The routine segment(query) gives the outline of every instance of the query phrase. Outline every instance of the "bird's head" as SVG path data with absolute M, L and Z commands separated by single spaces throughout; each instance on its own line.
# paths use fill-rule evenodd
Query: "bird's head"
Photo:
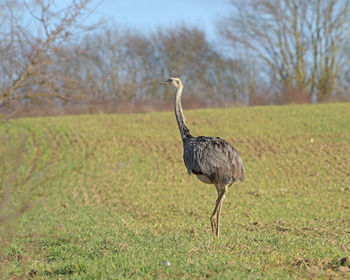
M 162 82 L 160 82 L 160 84 L 165 85 L 171 85 L 175 87 L 176 88 L 180 88 L 178 87 L 183 86 L 182 82 L 179 78 L 171 77 L 166 81 Z

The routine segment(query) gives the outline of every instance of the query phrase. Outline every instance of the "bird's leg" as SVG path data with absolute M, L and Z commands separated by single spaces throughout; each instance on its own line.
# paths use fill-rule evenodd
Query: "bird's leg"
M 220 220 L 220 217 L 222 205 L 225 198 L 225 194 L 223 195 L 218 207 L 217 212 L 217 217 L 216 215 L 217 221 L 216 236 L 219 237 Z M 226 192 L 224 191 L 223 191 L 224 193 Z
M 220 205 L 225 194 L 226 187 L 220 193 L 218 189 L 218 199 L 217 199 L 215 207 L 212 214 L 210 218 L 212 230 L 214 233 L 214 227 L 215 229 L 215 233 L 218 238 L 219 234 L 218 223 L 219 219 L 217 218 L 218 216 L 218 209 Z
M 216 232 L 217 224 L 216 211 L 219 201 L 219 196 L 220 194 L 218 186 L 215 185 L 217 190 L 218 196 L 217 201 L 216 199 L 216 204 L 212 213 L 210 217 L 211 226 L 212 228 L 212 232 L 214 233 Z
M 210 218 L 211 226 L 213 234 L 214 233 L 215 233 L 217 226 L 216 212 L 216 207 L 218 204 L 218 199 L 216 202 L 216 205 L 212 214 Z

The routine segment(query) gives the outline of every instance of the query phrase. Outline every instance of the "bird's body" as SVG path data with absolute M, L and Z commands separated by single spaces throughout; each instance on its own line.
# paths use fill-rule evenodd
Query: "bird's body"
M 241 157 L 235 148 L 230 144 L 224 140 L 218 137 L 207 137 L 205 136 L 193 137 L 190 132 L 186 124 L 181 105 L 181 98 L 183 87 L 182 81 L 178 78 L 171 78 L 161 84 L 169 84 L 175 86 L 177 90 L 174 104 L 175 114 L 182 140 L 184 152 L 183 157 L 185 165 L 189 174 L 195 174 L 200 181 L 209 184 L 215 184 L 218 194 L 218 198 L 213 212 L 210 218 L 212 229 L 216 236 L 219 236 L 220 214 L 223 201 L 228 187 L 238 180 L 243 181 L 245 177 L 245 169 Z
M 185 165 L 189 173 L 195 174 L 202 182 L 212 184 L 226 185 L 231 186 L 235 181 L 239 180 L 244 181 L 244 170 L 243 163 L 238 153 L 234 147 L 223 139 L 215 137 L 198 136 L 200 137 L 186 137 L 183 142 L 184 152 L 183 156 Z

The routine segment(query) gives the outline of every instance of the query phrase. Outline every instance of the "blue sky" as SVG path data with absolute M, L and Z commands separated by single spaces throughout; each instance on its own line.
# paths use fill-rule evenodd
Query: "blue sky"
M 188 24 L 192 26 L 197 26 L 205 30 L 211 40 L 215 38 L 215 22 L 228 14 L 230 7 L 230 0 L 176 0 L 172 1 L 160 0 L 106 0 L 102 1 L 94 0 L 92 6 L 98 5 L 90 20 L 98 19 L 102 18 L 108 22 L 117 24 L 118 26 L 138 29 L 144 32 L 148 32 L 160 27 L 166 27 L 175 26 L 178 24 Z M 66 0 L 63 2 L 70 2 Z

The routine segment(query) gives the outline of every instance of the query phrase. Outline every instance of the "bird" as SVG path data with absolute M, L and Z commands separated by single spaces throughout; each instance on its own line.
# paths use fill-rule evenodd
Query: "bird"
M 189 174 L 194 174 L 202 182 L 208 184 L 214 184 L 216 188 L 218 197 L 217 198 L 214 209 L 210 217 L 212 232 L 219 238 L 220 222 L 220 216 L 225 194 L 230 186 L 237 181 L 243 182 L 245 178 L 245 169 L 239 153 L 230 143 L 218 137 L 214 137 L 200 136 L 196 137 L 192 136 L 186 123 L 181 104 L 181 98 L 183 90 L 183 84 L 180 78 L 175 77 L 171 77 L 159 84 L 172 86 L 176 88 L 176 94 L 174 100 L 174 110 L 183 145 L 183 160 Z

